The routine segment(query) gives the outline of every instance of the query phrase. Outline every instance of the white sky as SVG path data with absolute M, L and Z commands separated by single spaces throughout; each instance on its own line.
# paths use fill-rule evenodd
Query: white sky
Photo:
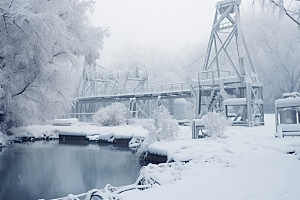
M 100 64 L 107 65 L 110 61 L 112 59 L 110 55 L 113 50 L 122 47 L 127 44 L 152 45 L 164 49 L 176 49 L 188 43 L 195 43 L 200 42 L 202 38 L 204 39 L 209 37 L 210 31 L 212 26 L 215 10 L 215 5 L 218 0 L 97 0 L 97 5 L 92 19 L 94 25 L 104 27 L 109 27 L 111 36 L 104 41 L 105 43 Z

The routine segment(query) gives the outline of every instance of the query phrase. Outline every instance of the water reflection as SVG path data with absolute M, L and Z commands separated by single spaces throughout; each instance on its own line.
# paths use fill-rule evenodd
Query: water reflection
M 16 144 L 11 148 L 4 148 L 0 154 L 0 199 L 37 199 L 41 198 L 50 199 L 65 196 L 70 193 L 76 194 L 85 192 L 94 188 L 102 188 L 108 183 L 114 186 L 126 185 L 134 183 L 137 175 L 141 166 L 137 156 L 128 149 L 120 148 L 109 145 L 90 144 L 72 145 L 55 141 L 46 142 L 38 141 L 39 142 Z

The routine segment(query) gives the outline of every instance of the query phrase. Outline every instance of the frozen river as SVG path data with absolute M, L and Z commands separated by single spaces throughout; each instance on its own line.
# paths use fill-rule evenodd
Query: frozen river
M 57 141 L 38 141 L 33 143 L 29 142 L 28 143 L 14 144 L 12 148 L 3 148 L 0 154 L 0 199 L 24 199 L 28 200 L 47 199 L 62 197 L 66 196 L 71 193 L 74 194 L 84 193 L 95 188 L 99 189 L 104 188 L 106 184 L 117 186 L 126 185 L 134 183 L 142 165 L 139 161 L 138 156 L 129 149 L 118 148 L 111 145 L 88 144 L 82 145 L 66 144 L 62 144 Z

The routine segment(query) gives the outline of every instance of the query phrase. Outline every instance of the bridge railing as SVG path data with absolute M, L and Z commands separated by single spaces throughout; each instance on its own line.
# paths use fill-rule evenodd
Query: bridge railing
M 183 83 L 169 84 L 154 86 L 150 86 L 134 88 L 125 88 L 107 89 L 103 89 L 91 90 L 84 93 L 81 97 L 103 96 L 121 95 L 125 95 L 150 94 L 172 92 L 179 92 L 188 91 L 190 90 L 188 86 L 184 81 Z

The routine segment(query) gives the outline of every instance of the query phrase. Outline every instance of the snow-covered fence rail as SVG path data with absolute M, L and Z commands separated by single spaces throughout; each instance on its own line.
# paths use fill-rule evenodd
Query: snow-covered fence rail
M 151 86 L 132 88 L 125 88 L 105 89 L 95 89 L 94 91 L 90 91 L 84 94 L 82 97 L 104 96 L 119 95 L 124 95 L 129 94 L 127 95 L 144 94 L 164 93 L 173 92 L 181 92 L 188 91 L 190 90 L 188 86 L 185 82 L 181 82 L 183 83 L 168 84 L 155 86 Z

